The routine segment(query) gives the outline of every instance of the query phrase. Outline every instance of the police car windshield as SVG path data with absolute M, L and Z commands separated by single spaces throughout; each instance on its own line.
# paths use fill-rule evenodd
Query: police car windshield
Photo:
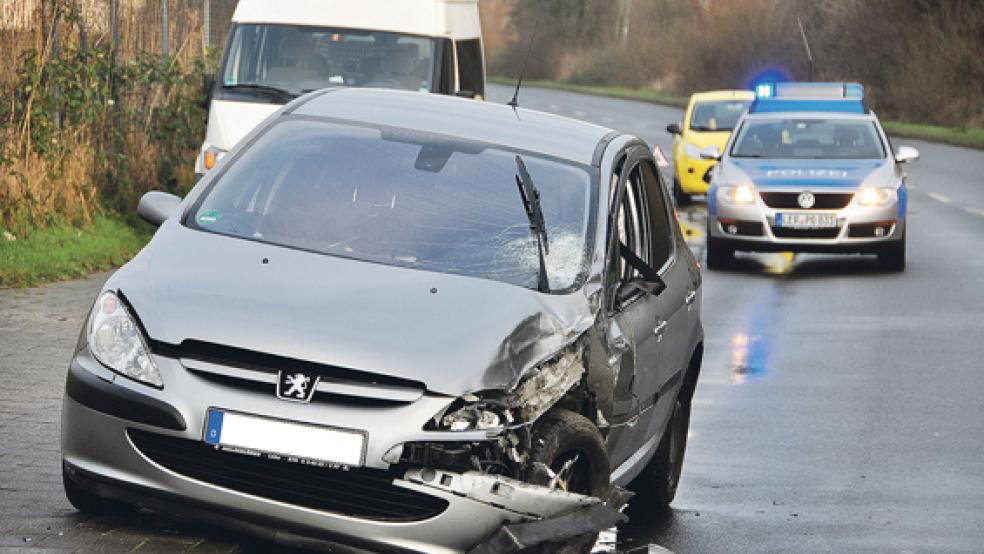
M 873 121 L 844 119 L 777 119 L 750 119 L 741 126 L 731 151 L 731 157 L 806 159 L 880 159 L 885 157 L 885 150 Z
M 740 117 L 747 109 L 750 104 L 750 101 L 717 101 L 715 102 L 705 102 L 697 103 L 694 107 L 690 123 L 690 129 L 694 131 L 731 132 Z

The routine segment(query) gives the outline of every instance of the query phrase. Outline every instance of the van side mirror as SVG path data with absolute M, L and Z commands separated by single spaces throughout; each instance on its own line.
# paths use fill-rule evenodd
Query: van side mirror
M 152 191 L 143 195 L 139 202 L 137 210 L 139 216 L 152 225 L 158 227 L 177 212 L 182 199 L 175 195 L 159 191 Z
M 206 73 L 203 77 L 202 99 L 201 104 L 202 107 L 207 110 L 211 101 L 213 92 L 216 82 L 216 78 L 214 74 L 210 73 Z
M 899 147 L 895 157 L 896 163 L 907 163 L 918 160 L 920 156 L 919 151 L 915 148 L 906 146 Z
M 666 131 L 671 134 L 678 135 L 682 134 L 682 130 L 679 123 L 672 123 L 666 126 Z
M 722 156 L 720 149 L 716 146 L 709 146 L 704 148 L 700 151 L 699 155 L 701 159 L 708 160 L 719 161 Z

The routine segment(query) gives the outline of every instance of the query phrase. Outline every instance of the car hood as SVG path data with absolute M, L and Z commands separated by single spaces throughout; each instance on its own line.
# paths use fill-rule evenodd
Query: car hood
M 689 131 L 684 140 L 693 144 L 701 149 L 711 146 L 717 146 L 719 150 L 723 150 L 731 134 L 731 131 L 723 131 L 715 132 L 705 131 L 703 132 Z
M 728 162 L 725 166 L 725 179 L 731 183 L 751 183 L 760 188 L 815 187 L 855 188 L 862 185 L 891 186 L 899 183 L 892 182 L 895 174 L 895 164 L 888 160 L 777 160 L 728 158 Z
M 194 230 L 169 219 L 146 248 L 107 283 L 107 288 L 121 291 L 133 307 L 151 339 L 175 345 L 190 339 L 423 382 L 433 392 L 456 396 L 471 391 L 512 388 L 529 369 L 572 342 L 595 322 L 585 294 L 550 295 L 495 281 L 396 267 L 301 251 Z

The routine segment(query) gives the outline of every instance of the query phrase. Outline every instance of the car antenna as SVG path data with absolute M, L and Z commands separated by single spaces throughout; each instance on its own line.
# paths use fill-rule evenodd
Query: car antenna
M 518 108 L 518 97 L 523 81 L 528 62 L 532 53 L 536 35 L 536 32 L 538 24 L 535 24 L 529 42 L 526 56 L 523 61 L 521 69 L 514 93 L 511 99 L 507 104 L 508 105 L 515 109 Z

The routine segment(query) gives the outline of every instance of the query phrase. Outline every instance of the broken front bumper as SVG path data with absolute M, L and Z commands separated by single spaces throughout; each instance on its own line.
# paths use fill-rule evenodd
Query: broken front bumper
M 401 479 L 384 470 L 324 468 L 216 450 L 202 442 L 201 409 L 188 409 L 186 397 L 174 407 L 164 396 L 128 381 L 110 384 L 82 366 L 92 361 L 82 356 L 73 362 L 63 408 L 63 458 L 67 475 L 88 491 L 181 518 L 222 524 L 275 541 L 307 546 L 326 544 L 356 552 L 465 552 L 490 538 L 505 525 L 544 521 L 558 517 L 581 517 L 580 534 L 607 527 L 621 515 L 597 508 L 601 500 L 521 483 L 512 479 L 473 472 L 460 473 L 426 468 L 407 470 Z M 589 509 L 596 515 L 585 521 Z

